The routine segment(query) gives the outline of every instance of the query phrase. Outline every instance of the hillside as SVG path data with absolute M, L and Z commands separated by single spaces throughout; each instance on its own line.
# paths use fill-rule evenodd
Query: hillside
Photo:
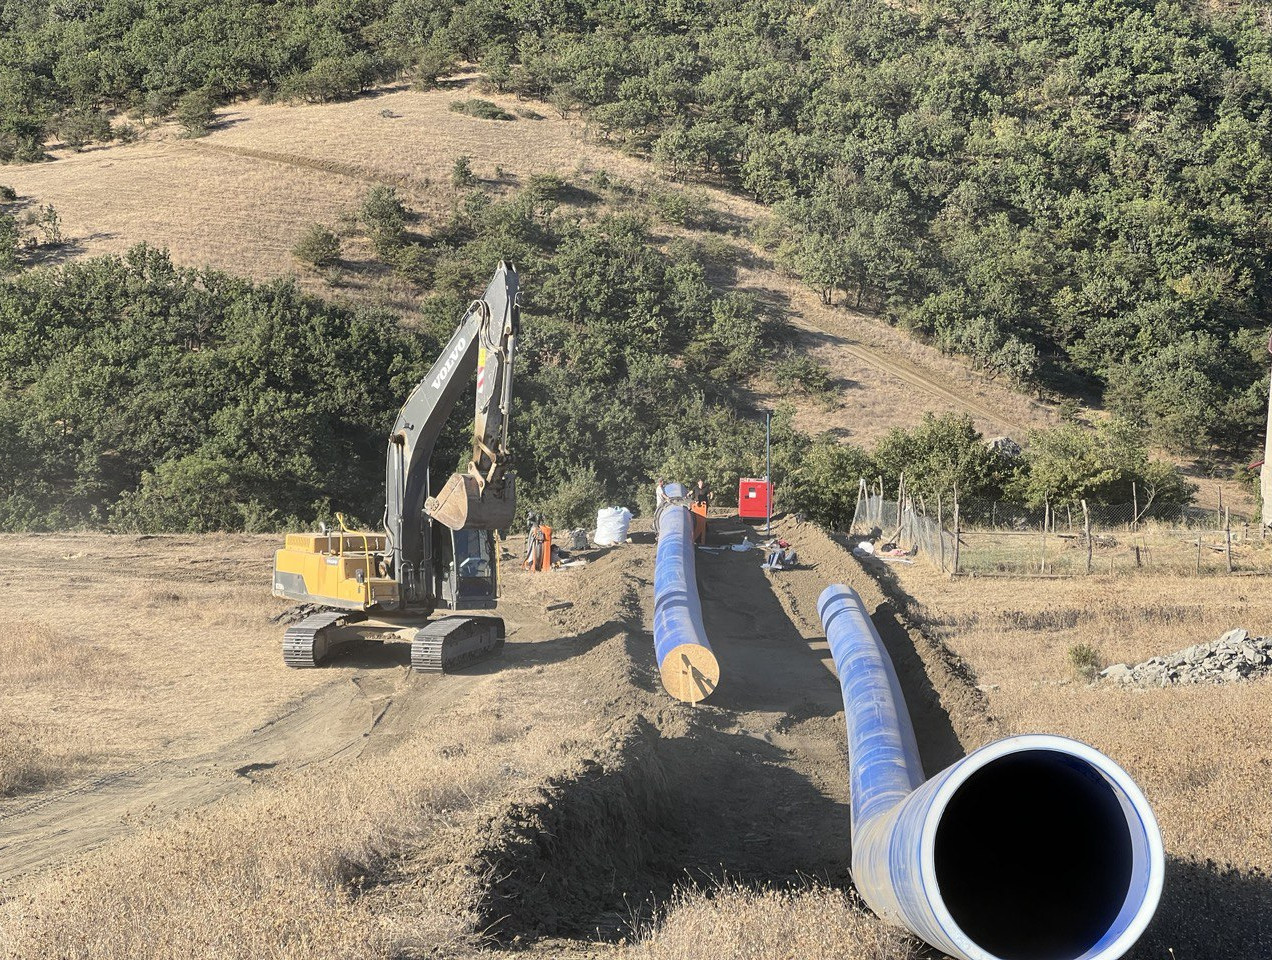
M 206 130 L 216 106 L 256 93 L 293 102 L 325 103 L 352 98 L 392 77 L 428 87 L 477 61 L 495 89 L 580 115 L 598 136 L 648 155 L 673 177 L 729 185 L 772 207 L 775 221 L 764 237 L 781 263 L 823 299 L 863 306 L 1006 379 L 1102 400 L 1166 448 L 1189 455 L 1217 450 L 1238 463 L 1258 447 L 1266 376 L 1269 168 L 1272 158 L 1272 35 L 1265 5 L 1115 0 L 1096 5 L 1033 0 L 1006 9 L 994 3 L 898 5 L 880 0 L 837 6 L 706 0 L 685 7 L 589 2 L 530 8 L 517 1 L 445 4 L 374 0 L 334 17 L 322 4 L 183 1 L 66 10 L 44 2 L 8 8 L 0 21 L 15 41 L 0 46 L 0 160 L 40 160 L 51 133 L 78 147 L 111 138 L 109 113 L 126 110 L 136 119 L 175 116 L 195 134 Z
M 394 185 L 427 229 L 447 217 L 463 193 L 450 183 L 455 159 L 468 155 L 483 189 L 497 196 L 514 190 L 535 174 L 554 173 L 583 184 L 599 171 L 639 189 L 665 183 L 652 165 L 595 142 L 576 121 L 549 114 L 550 107 L 484 93 L 507 110 L 534 114 L 511 122 L 484 121 L 449 110 L 450 104 L 475 92 L 470 78 L 429 93 L 389 88 L 375 95 L 344 103 L 299 107 L 245 103 L 226 108 L 208 137 L 184 140 L 175 125 L 158 125 L 137 144 L 95 147 L 85 151 L 56 150 L 50 163 L 9 167 L 2 175 L 20 194 L 57 207 L 70 242 L 65 257 L 124 252 L 138 242 L 169 249 L 176 263 L 212 267 L 255 278 L 294 277 L 308 289 L 323 294 L 367 299 L 410 311 L 418 294 L 378 266 L 369 243 L 355 239 L 346 245 L 342 286 L 332 289 L 290 253 L 311 222 L 332 223 L 355 215 L 371 185 Z M 749 239 L 763 208 L 719 189 L 702 189 L 727 239 L 727 288 L 753 292 L 801 332 L 799 342 L 832 372 L 846 400 L 802 404 L 797 424 L 813 431 L 832 429 L 842 438 L 866 444 L 925 410 L 969 412 L 986 435 L 1015 434 L 1052 422 L 1050 411 L 865 314 L 825 309 L 812 292 L 776 271 L 771 258 Z M 758 383 L 756 403 L 776 402 L 763 383 Z

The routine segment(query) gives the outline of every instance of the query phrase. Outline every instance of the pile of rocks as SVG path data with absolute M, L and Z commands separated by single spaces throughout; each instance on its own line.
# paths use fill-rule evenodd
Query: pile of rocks
M 1181 684 L 1222 683 L 1256 677 L 1272 672 L 1272 637 L 1250 637 L 1244 629 L 1233 629 L 1212 643 L 1191 646 L 1174 654 L 1152 658 L 1136 665 L 1115 664 L 1102 671 L 1099 677 L 1118 683 L 1148 687 Z

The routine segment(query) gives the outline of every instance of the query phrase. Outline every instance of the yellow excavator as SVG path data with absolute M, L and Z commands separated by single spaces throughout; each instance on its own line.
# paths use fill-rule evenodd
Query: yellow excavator
M 318 608 L 285 630 L 283 660 L 290 667 L 315 667 L 342 645 L 359 640 L 410 640 L 412 666 L 419 671 L 444 672 L 500 652 L 504 641 L 504 621 L 496 616 L 465 614 L 429 620 L 437 607 L 468 611 L 494 608 L 498 597 L 498 569 L 494 530 L 509 528 L 515 516 L 515 491 L 508 441 L 514 355 L 520 320 L 517 271 L 502 260 L 482 297 L 471 304 L 443 352 L 403 405 L 388 441 L 386 465 L 386 503 L 382 532 L 350 530 L 339 516 L 340 531 L 289 534 L 274 559 L 273 594 Z M 430 461 L 438 436 L 475 371 L 477 383 L 472 456 L 465 473 L 454 473 L 433 497 L 430 493 Z

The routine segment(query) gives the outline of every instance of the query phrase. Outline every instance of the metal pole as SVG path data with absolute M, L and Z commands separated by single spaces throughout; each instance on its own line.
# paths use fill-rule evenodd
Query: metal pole
M 767 503 L 766 536 L 771 536 L 772 500 L 773 496 L 771 476 L 771 411 L 766 411 L 766 497 Z

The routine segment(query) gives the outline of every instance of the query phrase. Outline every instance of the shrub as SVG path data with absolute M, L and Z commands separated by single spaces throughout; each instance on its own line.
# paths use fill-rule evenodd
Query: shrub
M 384 185 L 376 185 L 369 190 L 360 212 L 362 221 L 379 256 L 386 258 L 402 243 L 407 213 L 394 188 Z
M 56 132 L 62 142 L 76 152 L 81 152 L 90 142 L 109 142 L 113 136 L 110 120 L 102 110 L 78 108 L 62 116 L 57 123 Z
M 488 120 L 513 121 L 515 117 L 497 105 L 487 100 L 474 98 L 464 101 L 455 101 L 450 104 L 450 110 L 475 118 Z
M 467 188 L 476 184 L 477 180 L 471 168 L 471 158 L 463 154 L 455 160 L 452 172 L 452 184 L 457 188 Z
M 339 237 L 324 225 L 315 223 L 305 233 L 292 251 L 296 258 L 317 269 L 331 268 L 340 261 L 342 246 Z
M 278 97 L 288 100 L 301 100 L 312 103 L 322 103 L 355 97 L 365 89 L 374 79 L 375 71 L 370 59 L 366 54 L 359 54 L 352 57 L 324 57 L 307 70 L 287 78 L 279 87 Z
M 215 120 L 215 101 L 210 91 L 205 88 L 184 94 L 176 103 L 176 118 L 186 137 L 194 138 L 206 135 Z
M 784 394 L 799 393 L 827 398 L 835 393 L 835 382 L 827 370 L 813 358 L 804 353 L 788 349 L 776 359 L 773 365 L 773 375 L 780 393 Z
M 44 204 L 37 211 L 28 215 L 27 225 L 39 233 L 40 239 L 28 238 L 28 244 L 36 246 L 58 246 L 65 242 L 61 229 L 61 221 L 60 216 L 52 204 Z
M 0 213 L 0 274 L 12 273 L 18 270 L 20 266 L 20 253 L 22 234 L 16 219 L 12 214 Z
M 436 88 L 440 79 L 451 72 L 454 66 L 454 56 L 440 44 L 433 43 L 423 48 L 417 56 L 411 71 L 414 88 L 421 90 L 430 90 Z
M 1102 663 L 1099 654 L 1090 644 L 1080 643 L 1070 647 L 1068 651 L 1068 659 L 1075 672 L 1081 677 L 1089 680 L 1094 678 L 1102 668 Z
M 5 185 L 0 185 L 0 202 L 14 202 L 17 198 L 17 193 L 13 187 Z

